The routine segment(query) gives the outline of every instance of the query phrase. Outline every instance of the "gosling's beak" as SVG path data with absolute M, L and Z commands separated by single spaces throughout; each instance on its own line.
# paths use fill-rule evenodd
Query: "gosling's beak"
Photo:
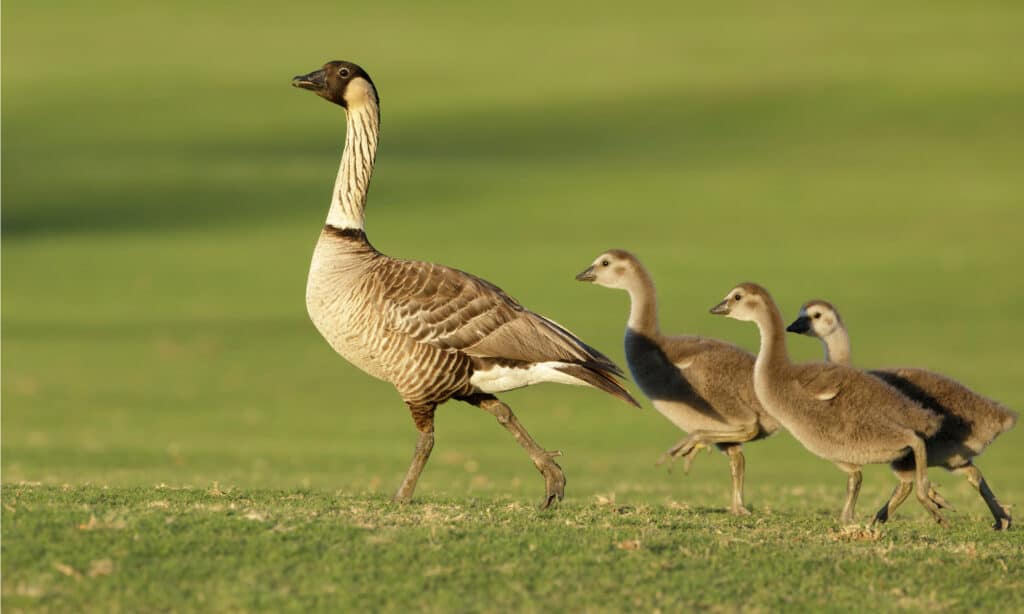
M 315 91 L 325 88 L 325 80 L 326 72 L 321 69 L 305 75 L 295 76 L 291 82 L 294 87 Z
M 728 299 L 726 299 L 714 306 L 709 310 L 711 314 L 720 315 L 725 315 L 729 313 Z
M 575 276 L 576 281 L 592 282 L 596 280 L 596 276 L 593 265 L 592 265 L 586 269 Z
M 810 329 L 810 318 L 807 316 L 800 316 L 789 325 L 786 329 L 789 332 L 800 334 L 807 334 Z

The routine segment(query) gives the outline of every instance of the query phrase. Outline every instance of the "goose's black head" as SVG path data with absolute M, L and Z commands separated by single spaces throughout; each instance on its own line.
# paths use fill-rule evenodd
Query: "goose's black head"
M 335 60 L 328 62 L 320 69 L 304 75 L 297 76 L 292 79 L 292 86 L 312 91 L 323 98 L 347 109 L 371 102 L 379 105 L 376 89 L 372 81 L 363 68 L 351 62 Z

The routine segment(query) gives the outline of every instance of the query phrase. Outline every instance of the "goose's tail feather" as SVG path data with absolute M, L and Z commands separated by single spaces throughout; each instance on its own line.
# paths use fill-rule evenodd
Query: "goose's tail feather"
M 562 364 L 555 368 L 561 372 L 576 378 L 588 384 L 628 403 L 638 408 L 642 407 L 615 378 L 615 374 L 597 365 L 577 364 Z

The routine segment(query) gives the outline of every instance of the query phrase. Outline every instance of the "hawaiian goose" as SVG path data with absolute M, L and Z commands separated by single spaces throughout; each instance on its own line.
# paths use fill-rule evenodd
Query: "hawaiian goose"
M 394 500 L 408 502 L 434 445 L 434 414 L 437 406 L 450 399 L 465 401 L 491 413 L 524 448 L 545 480 L 546 493 L 541 508 L 564 497 L 565 476 L 554 458 L 561 453 L 544 451 L 530 436 L 507 405 L 495 398 L 496 393 L 544 382 L 594 386 L 636 406 L 636 402 L 616 380 L 623 372 L 608 358 L 553 321 L 527 310 L 492 283 L 466 273 L 431 263 L 393 259 L 372 248 L 364 230 L 364 208 L 377 148 L 380 122 L 378 93 L 368 74 L 356 64 L 334 60 L 311 73 L 293 78 L 292 85 L 309 90 L 347 110 L 345 145 L 326 221 L 313 254 L 306 294 L 307 309 L 315 326 L 337 353 L 362 370 L 395 386 L 412 414 L 419 436 L 411 464 Z

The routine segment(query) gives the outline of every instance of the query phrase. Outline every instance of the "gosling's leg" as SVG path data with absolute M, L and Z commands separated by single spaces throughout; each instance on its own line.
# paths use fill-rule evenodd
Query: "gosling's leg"
M 404 479 L 393 499 L 397 503 L 408 503 L 412 497 L 416 487 L 417 482 L 430 455 L 434 444 L 434 415 L 435 405 L 428 406 L 410 406 L 414 421 L 419 432 L 419 436 L 411 463 Z
M 540 505 L 541 510 L 549 507 L 552 503 L 563 499 L 566 480 L 562 469 L 553 459 L 561 455 L 559 451 L 549 452 L 540 447 L 524 428 L 507 405 L 490 395 L 476 395 L 465 400 L 494 415 L 498 422 L 507 429 L 528 454 L 545 481 L 545 496 Z
M 913 488 L 913 483 L 910 479 L 905 480 L 901 474 L 897 474 L 901 482 L 897 485 L 889 499 L 876 514 L 874 520 L 875 523 L 885 523 L 893 512 L 902 504 L 909 495 Z
M 688 470 L 694 456 L 701 446 L 710 446 L 715 444 L 734 443 L 742 443 L 750 440 L 757 436 L 759 429 L 756 423 L 717 430 L 700 430 L 694 431 L 663 454 L 657 463 L 659 465 L 669 462 L 670 463 L 679 458 L 685 458 L 685 469 Z
M 745 458 L 743 453 L 741 444 L 719 444 L 719 447 L 723 449 L 729 457 L 732 482 L 732 493 L 731 512 L 736 515 L 750 515 L 749 510 L 744 506 L 743 499 L 743 494 L 745 467 Z
M 859 465 L 843 463 L 837 463 L 838 467 L 848 474 L 847 495 L 841 514 L 840 520 L 842 524 L 847 525 L 854 524 L 855 520 L 855 508 L 862 482 L 862 473 Z
M 1009 529 L 1012 523 L 1011 516 L 995 497 L 979 469 L 969 462 L 967 465 L 954 469 L 954 472 L 963 474 L 981 495 L 993 516 L 995 521 L 992 527 L 996 530 L 1002 530 Z
M 922 506 L 930 512 L 935 520 L 942 526 L 948 528 L 949 524 L 940 513 L 940 501 L 944 503 L 944 499 L 932 488 L 927 476 L 927 457 L 924 441 L 915 435 L 910 446 L 913 452 L 915 468 L 916 496 Z

